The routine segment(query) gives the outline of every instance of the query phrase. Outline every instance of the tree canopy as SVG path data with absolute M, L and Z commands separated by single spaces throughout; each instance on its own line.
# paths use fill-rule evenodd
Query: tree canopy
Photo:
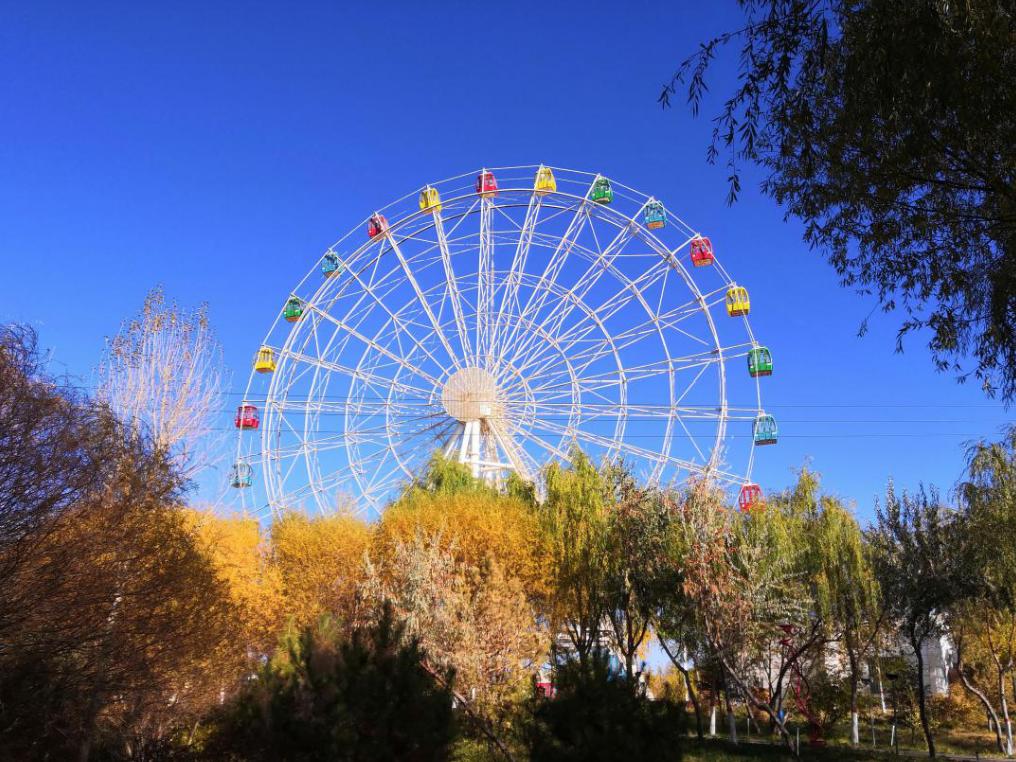
M 766 0 L 740 0 L 745 25 L 707 40 L 682 63 L 659 97 L 665 108 L 682 87 L 694 112 L 707 100 L 706 73 L 717 54 L 728 42 L 741 45 L 737 80 L 717 113 L 707 158 L 712 162 L 726 158 L 733 201 L 738 195 L 742 162 L 756 163 L 767 172 L 761 188 L 804 224 L 804 241 L 824 253 L 846 285 L 876 296 L 884 311 L 902 310 L 898 348 L 907 332 L 925 328 L 936 367 L 955 371 L 961 380 L 974 376 L 989 393 L 999 392 L 1007 402 L 1016 396 L 1016 140 L 1016 14 L 1011 0 L 971 0 L 959 4 L 929 0 Z

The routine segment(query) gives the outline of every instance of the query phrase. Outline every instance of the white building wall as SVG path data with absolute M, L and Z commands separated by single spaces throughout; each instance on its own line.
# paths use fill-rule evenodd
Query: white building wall
M 949 670 L 955 659 L 955 648 L 950 638 L 946 634 L 936 638 L 931 638 L 924 641 L 921 648 L 924 665 L 924 671 L 923 678 L 924 684 L 931 695 L 944 695 L 948 693 L 949 685 Z

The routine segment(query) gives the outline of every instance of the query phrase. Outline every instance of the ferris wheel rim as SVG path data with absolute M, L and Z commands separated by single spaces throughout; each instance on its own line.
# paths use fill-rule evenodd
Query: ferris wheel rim
M 624 215 L 617 209 L 589 202 L 588 197 L 558 190 L 547 195 L 560 203 L 561 211 L 579 210 L 594 211 L 609 223 L 631 227 L 635 234 L 678 273 L 685 286 L 699 302 L 718 356 L 715 364 L 718 370 L 720 390 L 720 409 L 716 419 L 718 423 L 710 459 L 704 470 L 732 480 L 744 481 L 749 479 L 754 458 L 755 444 L 750 444 L 748 465 L 745 478 L 735 474 L 725 474 L 716 461 L 721 455 L 721 448 L 725 439 L 726 423 L 730 418 L 726 392 L 724 345 L 717 334 L 711 311 L 706 307 L 702 291 L 683 263 L 676 255 L 700 234 L 664 205 L 668 217 L 687 235 L 683 242 L 674 247 L 664 244 L 653 231 L 643 226 L 636 218 L 648 202 L 659 200 L 641 193 L 612 179 L 611 185 L 639 205 L 631 216 Z M 412 210 L 398 216 L 393 216 L 388 225 L 391 237 L 413 220 L 431 216 L 427 210 Z M 533 187 L 505 185 L 497 189 L 502 199 L 511 194 L 528 197 L 530 204 L 540 196 Z M 271 416 L 269 401 L 278 398 L 283 373 L 272 373 L 266 398 L 266 414 Z M 280 359 L 296 355 L 291 350 L 299 333 L 298 329 L 287 334 L 283 345 L 278 348 Z M 550 167 L 555 174 L 567 174 L 594 182 L 602 174 Z M 328 290 L 329 284 L 326 279 L 314 289 L 311 298 L 305 302 L 309 310 L 315 310 L 320 297 Z M 376 245 L 373 240 L 367 240 L 356 247 L 348 254 L 341 256 L 347 261 L 353 261 Z M 460 195 L 447 197 L 442 203 L 449 205 L 472 198 L 482 207 L 484 199 L 464 189 Z M 380 212 L 390 211 L 412 200 L 418 194 L 419 190 L 409 193 L 379 209 Z M 362 222 L 329 246 L 322 258 L 330 253 L 335 253 L 341 244 L 362 228 Z M 493 167 L 483 170 L 500 173 L 510 170 L 537 170 L 548 165 L 517 165 L 508 167 Z M 422 188 L 439 187 L 452 182 L 462 181 L 477 174 L 468 172 L 426 185 Z M 302 291 L 318 269 L 315 265 L 292 291 L 294 295 Z M 748 336 L 747 346 L 758 347 L 747 316 L 743 316 L 742 321 Z M 271 340 L 282 318 L 278 314 L 265 339 L 264 346 L 274 346 Z M 260 455 L 265 465 L 265 480 L 269 481 L 268 448 L 263 442 Z M 244 397 L 254 398 L 252 391 L 256 374 L 251 371 Z M 717 259 L 714 264 L 728 284 L 734 283 Z M 757 410 L 762 411 L 760 385 L 755 377 Z M 461 212 L 462 221 L 473 215 L 472 208 Z M 311 417 L 305 419 L 305 438 L 310 432 Z M 238 442 L 237 453 L 238 463 L 242 458 L 242 442 Z M 439 226 L 445 220 L 436 212 L 433 216 Z M 262 440 L 270 434 L 267 424 L 261 432 Z M 675 418 L 668 417 L 668 426 L 673 426 Z M 618 356 L 618 367 L 622 369 L 623 364 Z M 666 348 L 666 338 L 661 335 L 661 340 Z M 671 359 L 670 350 L 666 349 L 667 359 Z M 365 345 L 363 355 L 369 351 L 369 347 Z M 702 373 L 710 365 L 703 364 Z M 389 391 L 389 397 L 394 390 L 394 385 Z M 645 304 L 646 312 L 652 309 Z M 315 374 L 322 369 L 318 365 Z

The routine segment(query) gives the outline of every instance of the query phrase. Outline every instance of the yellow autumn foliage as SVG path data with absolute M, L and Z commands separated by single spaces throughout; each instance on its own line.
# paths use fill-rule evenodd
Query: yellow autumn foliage
M 252 517 L 243 515 L 221 516 L 213 511 L 183 510 L 185 522 L 204 553 L 213 565 L 218 576 L 226 585 L 234 606 L 240 614 L 248 647 L 260 653 L 270 649 L 284 623 L 282 615 L 282 582 L 280 574 L 267 557 L 267 542 L 259 522 Z
M 280 576 L 286 615 L 297 625 L 308 625 L 326 612 L 348 620 L 352 613 L 356 590 L 362 576 L 364 556 L 370 545 L 372 526 L 361 519 L 345 514 L 311 517 L 298 513 L 288 513 L 276 519 L 271 526 L 271 561 Z
M 536 513 L 530 506 L 518 499 L 485 491 L 466 491 L 454 493 L 435 493 L 414 489 L 388 509 L 377 523 L 372 545 L 372 556 L 382 567 L 392 562 L 396 547 L 410 543 L 419 535 L 439 538 L 444 548 L 459 563 L 471 568 L 483 569 L 493 563 L 500 567 L 506 577 L 519 580 L 532 597 L 540 598 L 546 595 L 548 588 L 548 566 L 545 558 L 543 537 Z

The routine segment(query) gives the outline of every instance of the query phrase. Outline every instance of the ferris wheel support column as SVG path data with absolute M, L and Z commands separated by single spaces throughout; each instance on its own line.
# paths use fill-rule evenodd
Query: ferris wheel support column
M 469 467 L 474 478 L 480 478 L 481 443 L 480 438 L 480 423 L 477 419 L 464 422 L 463 435 L 459 455 L 459 461 Z

